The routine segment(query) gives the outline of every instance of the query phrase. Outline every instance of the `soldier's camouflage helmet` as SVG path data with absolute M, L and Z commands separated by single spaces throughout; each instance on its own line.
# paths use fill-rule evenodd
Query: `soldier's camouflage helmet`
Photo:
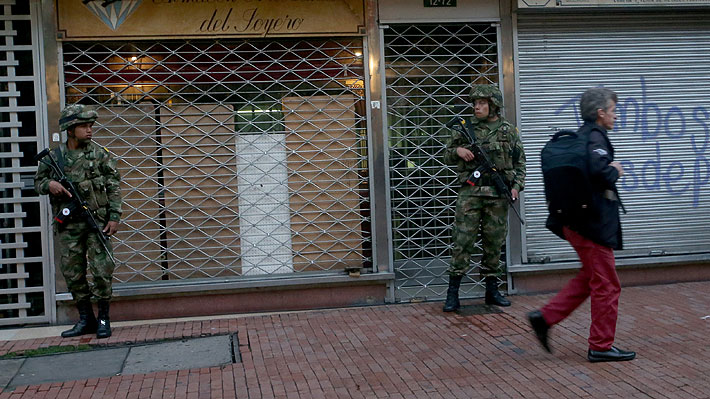
M 93 122 L 98 119 L 98 112 L 82 104 L 72 104 L 64 108 L 61 113 L 59 122 L 61 132 L 73 126 L 89 122 Z
M 489 84 L 480 84 L 478 85 L 473 85 L 470 95 L 471 100 L 483 98 L 491 99 L 490 100 L 493 104 L 499 108 L 503 108 L 503 99 L 502 94 L 500 90 L 497 86 Z

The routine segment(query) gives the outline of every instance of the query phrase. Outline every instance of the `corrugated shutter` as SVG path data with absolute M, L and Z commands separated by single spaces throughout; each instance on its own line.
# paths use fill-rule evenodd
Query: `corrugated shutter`
M 587 13 L 583 15 L 559 14 L 519 14 L 517 39 L 519 59 L 520 126 L 528 160 L 525 207 L 528 224 L 525 232 L 527 263 L 577 259 L 571 247 L 545 229 L 546 211 L 540 165 L 540 151 L 555 129 L 579 126 L 578 105 L 579 97 L 586 88 L 604 85 L 619 94 L 619 118 L 610 138 L 616 149 L 616 159 L 622 162 L 627 174 L 617 184 L 629 214 L 622 215 L 625 250 L 616 254 L 623 257 L 685 254 L 707 252 L 710 247 L 710 229 L 708 225 L 710 198 L 707 188 L 710 177 L 710 86 L 708 82 L 710 59 L 710 23 L 707 14 L 696 13 Z

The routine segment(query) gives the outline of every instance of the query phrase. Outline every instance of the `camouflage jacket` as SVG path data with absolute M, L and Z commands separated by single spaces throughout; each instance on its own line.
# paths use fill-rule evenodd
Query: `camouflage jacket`
M 64 159 L 64 172 L 68 178 L 74 185 L 99 220 L 105 223 L 109 220 L 119 222 L 122 215 L 120 187 L 120 175 L 117 169 L 117 163 L 108 150 L 94 143 L 90 142 L 84 150 L 69 151 L 65 143 L 60 146 Z M 40 194 L 49 194 L 49 184 L 51 180 L 60 180 L 46 163 L 40 163 L 34 179 L 35 190 Z M 54 216 L 69 202 L 68 198 L 49 195 Z M 48 156 L 55 157 L 55 161 L 59 163 L 54 149 Z
M 526 173 L 526 159 L 523 147 L 517 128 L 501 117 L 499 126 L 491 130 L 486 122 L 474 121 L 473 129 L 477 142 L 502 174 L 505 181 L 511 189 L 523 190 Z M 447 146 L 444 152 L 443 160 L 447 164 L 456 166 L 457 176 L 457 182 L 463 184 L 480 165 L 480 159 L 476 158 L 470 162 L 466 162 L 457 155 L 457 147 L 463 147 L 471 150 L 470 139 L 458 131 L 452 128 L 452 134 L 447 142 Z M 499 196 L 491 180 L 483 174 L 481 181 L 481 185 L 473 188 L 473 195 L 486 196 Z M 470 122 L 466 120 L 467 127 Z

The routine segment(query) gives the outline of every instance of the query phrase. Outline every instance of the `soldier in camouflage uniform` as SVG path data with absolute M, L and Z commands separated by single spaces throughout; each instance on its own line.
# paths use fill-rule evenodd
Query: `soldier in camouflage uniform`
M 498 290 L 499 263 L 501 250 L 507 231 L 508 202 L 503 193 L 498 192 L 491 178 L 484 173 L 475 187 L 465 182 L 480 165 L 478 160 L 471 151 L 470 140 L 458 131 L 454 130 L 443 156 L 446 164 L 455 165 L 458 173 L 457 180 L 461 185 L 457 199 L 454 230 L 452 236 L 453 243 L 452 258 L 449 270 L 449 284 L 446 301 L 443 310 L 447 312 L 454 311 L 460 307 L 459 298 L 459 288 L 463 277 L 469 268 L 471 255 L 478 252 L 475 247 L 479 231 L 482 242 L 482 256 L 480 270 L 486 284 L 485 303 L 500 306 L 510 306 L 510 301 L 501 296 Z M 495 85 L 474 85 L 470 95 L 474 108 L 475 118 L 467 128 L 474 133 L 478 143 L 497 167 L 509 187 L 512 198 L 516 200 L 523 189 L 526 172 L 525 164 L 526 160 L 522 144 L 516 127 L 503 118 L 499 112 L 503 104 L 501 91 Z
M 86 334 L 96 333 L 98 338 L 110 337 L 109 302 L 112 295 L 112 274 L 115 266 L 111 256 L 101 243 L 98 235 L 79 212 L 74 212 L 75 216 L 71 216 L 60 225 L 55 219 L 54 230 L 60 257 L 60 268 L 79 311 L 80 320 L 72 329 L 62 332 L 62 337 L 71 337 Z M 103 231 L 109 237 L 117 232 L 121 216 L 120 176 L 114 159 L 108 150 L 92 142 L 92 125 L 98 116 L 97 112 L 79 104 L 68 105 L 60 114 L 60 130 L 67 130 L 67 141 L 49 154 L 57 163 L 92 210 L 98 223 L 104 226 Z M 56 215 L 69 204 L 71 194 L 60 182 L 46 162 L 41 162 L 34 180 L 35 190 L 40 194 L 50 194 L 53 214 Z M 98 320 L 94 315 L 91 300 L 92 296 L 98 300 Z M 93 284 L 89 284 L 87 277 L 87 268 L 93 278 Z M 108 242 L 108 251 L 113 250 Z

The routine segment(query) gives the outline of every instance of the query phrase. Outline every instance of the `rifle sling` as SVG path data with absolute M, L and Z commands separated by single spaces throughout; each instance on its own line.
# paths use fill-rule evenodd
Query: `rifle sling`
M 65 161 L 63 153 L 61 149 L 62 144 L 54 149 L 55 157 L 58 165 L 62 173 L 65 173 L 64 167 L 65 165 Z

